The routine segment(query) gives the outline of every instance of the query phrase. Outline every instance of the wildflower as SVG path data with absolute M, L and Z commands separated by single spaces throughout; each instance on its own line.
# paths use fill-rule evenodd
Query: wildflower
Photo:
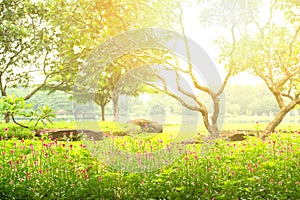
M 2 155 L 6 155 L 6 152 L 4 151 L 3 150 Z
M 26 173 L 27 179 L 31 180 L 30 179 L 31 177 L 29 173 L 27 171 Z
M 72 150 L 73 145 L 71 143 L 69 147 L 70 147 L 70 150 Z
M 209 190 L 207 189 L 209 188 L 205 188 L 205 193 L 208 193 Z
M 274 183 L 274 179 L 270 179 L 270 183 Z
M 216 159 L 219 160 L 221 159 L 221 156 L 216 156 Z
M 297 185 L 300 185 L 300 182 L 298 181 L 294 183 Z
M 278 185 L 282 185 L 283 183 L 284 182 L 280 181 L 279 180 Z
M 235 174 L 235 172 L 233 171 L 231 173 L 233 177 Z
M 98 176 L 98 181 L 101 182 L 102 180 L 102 176 Z
M 11 180 L 9 184 L 12 185 L 14 184 L 14 180 Z
M 75 184 L 71 184 L 71 188 L 74 188 L 75 186 Z
M 45 153 L 45 157 L 48 158 L 49 156 L 49 154 L 47 153 Z
M 20 183 L 21 182 L 25 181 L 25 179 L 21 178 L 19 178 Z
M 7 132 L 9 130 L 6 126 L 6 128 L 4 128 L 4 131 Z

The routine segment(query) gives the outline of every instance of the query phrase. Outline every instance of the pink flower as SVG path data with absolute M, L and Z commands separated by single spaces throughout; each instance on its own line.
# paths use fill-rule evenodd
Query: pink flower
M 25 179 L 21 178 L 19 178 L 20 183 L 21 182 L 25 181 Z
M 300 185 L 300 182 L 298 181 L 294 183 L 297 185 Z
M 29 173 L 27 172 L 26 171 L 26 175 L 29 180 L 30 180 L 31 177 Z
M 9 130 L 6 126 L 6 128 L 4 128 L 4 131 L 7 132 Z

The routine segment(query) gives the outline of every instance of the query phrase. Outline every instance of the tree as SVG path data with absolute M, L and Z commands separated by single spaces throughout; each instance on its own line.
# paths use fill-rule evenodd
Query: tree
M 65 83 L 54 89 L 68 91 L 72 91 L 73 86 L 76 81 L 76 77 L 83 65 L 83 61 L 89 57 L 91 50 L 98 46 L 110 37 L 120 33 L 144 27 L 171 27 L 176 16 L 175 9 L 176 11 L 177 1 L 168 1 L 170 2 L 139 0 L 134 2 L 125 0 L 119 1 L 106 0 L 102 1 L 91 0 L 79 1 L 70 1 L 57 0 L 48 3 L 48 7 L 51 13 L 50 17 L 52 24 L 60 33 L 58 34 L 59 40 L 57 45 L 60 57 L 59 61 L 60 65 L 58 69 L 61 73 L 55 77 L 57 81 Z M 99 89 L 95 92 L 95 102 L 101 106 L 102 118 L 104 121 L 104 107 L 110 100 L 117 101 L 117 95 L 112 95 L 113 87 L 124 73 L 135 65 L 135 58 L 129 55 L 123 57 L 124 60 L 116 65 L 111 62 L 108 73 L 104 73 L 99 83 Z M 127 67 L 124 67 L 123 63 L 126 63 Z M 117 112 L 117 106 L 114 111 Z
M 173 84 L 176 85 L 175 92 L 170 91 L 167 87 L 167 79 L 170 79 L 170 75 L 162 77 L 157 73 L 153 73 L 157 75 L 157 79 L 160 80 L 163 87 L 151 84 L 152 87 L 172 97 L 189 110 L 199 112 L 201 115 L 205 126 L 208 131 L 213 137 L 217 137 L 219 133 L 218 122 L 219 114 L 224 111 L 219 109 L 221 105 L 226 102 L 220 102 L 224 90 L 230 77 L 234 75 L 233 70 L 229 69 L 223 81 L 219 81 L 217 76 L 211 77 L 203 77 L 206 78 L 210 78 L 207 85 L 203 85 L 201 78 L 196 75 L 199 73 L 198 69 L 193 66 L 193 60 L 197 60 L 197 57 L 201 57 L 204 61 L 200 64 L 204 66 L 202 68 L 205 75 L 212 74 L 214 70 L 213 66 L 211 66 L 212 62 L 206 54 L 205 52 L 195 52 L 190 43 L 186 35 L 183 20 L 183 10 L 181 9 L 179 21 L 183 37 L 187 66 L 183 66 L 179 59 L 181 55 L 177 55 L 172 52 L 169 52 L 169 59 L 160 59 L 165 67 L 161 68 L 162 71 L 169 71 L 173 72 Z M 209 109 L 203 98 L 201 98 L 201 93 L 207 94 L 211 101 L 212 107 L 212 115 L 209 117 Z M 183 83 L 184 79 L 183 77 L 189 79 L 193 89 L 191 89 Z M 232 41 L 233 45 L 235 42 L 235 27 L 233 27 L 231 31 Z M 231 49 L 232 53 L 235 52 L 234 44 Z M 192 90 L 196 90 L 196 93 Z M 152 55 L 147 55 L 151 57 Z
M 249 18 L 243 19 L 241 23 L 244 29 L 240 29 L 239 37 L 235 45 L 236 51 L 232 54 L 232 45 L 223 40 L 221 44 L 223 51 L 220 57 L 224 60 L 230 56 L 234 62 L 226 62 L 226 68 L 232 68 L 238 72 L 246 70 L 262 79 L 275 98 L 280 110 L 263 131 L 262 138 L 265 138 L 269 133 L 273 132 L 288 112 L 300 103 L 300 94 L 299 90 L 300 80 L 300 64 L 299 60 L 300 50 L 300 20 L 296 5 L 282 0 L 274 0 L 270 1 L 240 1 L 233 5 L 240 5 L 240 12 L 249 13 Z M 233 19 L 231 24 L 236 24 Z M 266 12 L 268 16 L 265 16 Z
M 43 3 L 39 2 L 35 3 L 31 3 L 31 1 L 15 0 L 1 1 L 0 14 L 0 36 L 0 88 L 2 98 L 7 97 L 7 89 L 19 86 L 27 87 L 34 82 L 34 78 L 33 77 L 40 73 L 41 77 L 43 77 L 43 81 L 34 88 L 26 95 L 23 97 L 26 101 L 33 96 L 36 92 L 46 85 L 51 74 L 52 74 L 53 64 L 49 56 L 51 49 L 51 38 L 46 38 L 51 36 L 51 33 L 45 23 L 45 11 Z M 9 122 L 10 117 L 7 112 L 5 115 L 5 121 Z

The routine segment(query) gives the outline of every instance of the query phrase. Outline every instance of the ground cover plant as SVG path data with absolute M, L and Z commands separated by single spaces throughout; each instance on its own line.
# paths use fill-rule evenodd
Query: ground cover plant
M 0 162 L 0 199 L 7 199 L 136 199 L 265 199 L 300 199 L 300 130 L 291 130 L 286 133 L 277 132 L 272 134 L 268 139 L 262 140 L 252 137 L 240 142 L 229 142 L 220 138 L 207 154 L 201 154 L 204 144 L 175 144 L 168 151 L 171 157 L 177 151 L 182 151 L 182 155 L 172 163 L 167 158 L 159 169 L 151 172 L 133 173 L 127 171 L 134 165 L 144 165 L 136 160 L 119 160 L 127 164 L 121 168 L 112 166 L 109 160 L 97 160 L 93 151 L 89 151 L 89 145 L 82 141 L 73 142 L 71 138 L 64 141 L 52 140 L 46 137 L 40 139 L 36 138 L 21 140 L 14 138 L 7 140 L 1 137 L 0 146 L 1 155 Z M 126 150 L 136 154 L 151 158 L 151 154 L 160 149 L 167 149 L 172 143 L 172 134 L 162 133 L 148 139 L 134 138 L 130 136 L 107 136 L 107 140 L 113 141 L 120 150 Z M 155 162 L 155 156 L 151 160 Z

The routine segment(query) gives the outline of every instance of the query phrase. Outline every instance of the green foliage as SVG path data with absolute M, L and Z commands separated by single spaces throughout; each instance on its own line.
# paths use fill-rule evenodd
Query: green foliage
M 14 95 L 10 95 L 0 99 L 0 114 L 3 114 L 8 113 L 14 116 L 28 116 L 28 113 L 25 111 L 28 109 L 32 107 L 32 105 L 25 102 L 24 98 L 20 97 L 15 97 Z
M 23 117 L 32 118 L 28 121 L 30 122 L 34 122 L 33 128 L 36 128 L 39 122 L 41 122 L 45 125 L 47 121 L 51 123 L 52 123 L 50 119 L 56 117 L 56 115 L 54 114 L 52 109 L 48 106 L 43 106 L 39 107 L 35 110 L 31 110 L 29 109 L 33 106 L 32 105 L 25 102 L 24 98 L 20 97 L 15 97 L 14 95 L 10 95 L 0 99 L 0 114 L 4 114 L 8 113 L 12 118 L 14 123 L 25 128 L 30 128 L 17 122 L 16 123 L 15 117 Z
M 66 91 L 72 91 L 79 70 L 83 68 L 83 63 L 90 55 L 94 49 L 113 36 L 131 30 L 148 27 L 171 27 L 175 24 L 176 18 L 176 11 L 179 1 L 155 2 L 156 1 L 139 0 L 134 3 L 126 0 L 118 1 L 107 0 L 99 2 L 94 0 L 72 1 L 55 0 L 53 1 L 47 1 L 47 6 L 49 13 L 49 19 L 51 26 L 57 30 L 57 49 L 61 58 L 57 69 L 60 73 L 55 75 L 53 79 L 63 83 L 58 89 Z M 95 85 L 92 92 L 95 95 L 93 99 L 97 104 L 103 107 L 112 99 L 116 102 L 118 98 L 112 94 L 114 90 L 124 74 L 129 70 L 142 63 L 137 61 L 136 56 L 129 55 L 127 51 L 125 57 L 111 63 L 107 63 L 107 67 L 96 80 L 90 78 L 99 72 L 99 68 L 93 71 L 89 71 L 85 68 L 87 75 L 83 79 L 80 84 L 76 85 L 77 92 L 83 94 L 78 96 L 79 100 L 84 102 L 89 100 L 90 95 L 89 80 Z M 125 93 L 131 85 L 119 92 Z M 49 90 L 54 90 L 50 86 Z M 97 63 L 95 67 L 100 64 Z
M 29 111 L 31 112 L 27 115 L 31 117 L 30 121 L 34 121 L 35 122 L 34 127 L 36 127 L 40 121 L 41 122 L 42 122 L 45 126 L 47 121 L 48 122 L 52 123 L 51 118 L 55 118 L 56 116 L 53 112 L 53 111 L 50 107 L 46 105 L 47 106 L 38 107 L 36 111 Z
M 110 170 L 105 160 L 96 160 L 89 151 L 87 146 L 81 142 L 56 141 L 46 140 L 41 141 L 36 139 L 26 140 L 1 140 L 0 169 L 0 195 L 1 199 L 119 199 L 259 199 L 300 199 L 300 173 L 298 167 L 300 163 L 300 130 L 286 134 L 280 133 L 274 134 L 265 141 L 250 137 L 244 142 L 229 142 L 222 140 L 218 140 L 216 145 L 205 155 L 201 154 L 202 145 L 196 144 L 178 147 L 188 148 L 175 162 L 167 164 L 159 170 L 146 173 L 130 173 L 126 171 Z M 155 149 L 163 148 L 171 141 L 155 142 L 154 138 L 152 142 L 130 137 L 115 138 L 117 147 L 127 149 L 138 154 L 140 150 L 150 150 L 150 144 Z M 129 166 L 134 162 L 119 160 Z M 171 153 L 177 149 L 172 149 Z
M 56 54 L 52 52 L 53 47 L 52 44 L 51 32 L 45 21 L 45 10 L 44 3 L 39 1 L 34 2 L 27 0 L 7 0 L 1 1 L 0 16 L 1 25 L 0 26 L 0 66 L 1 70 L 0 75 L 0 88 L 2 96 L 6 96 L 7 89 L 14 88 L 18 86 L 27 87 L 32 84 L 37 73 L 42 76 L 48 78 L 53 72 L 53 60 L 49 57 L 50 51 L 53 58 Z M 30 93 L 24 98 L 28 99 L 45 84 L 48 80 L 45 79 L 44 83 L 40 84 Z

